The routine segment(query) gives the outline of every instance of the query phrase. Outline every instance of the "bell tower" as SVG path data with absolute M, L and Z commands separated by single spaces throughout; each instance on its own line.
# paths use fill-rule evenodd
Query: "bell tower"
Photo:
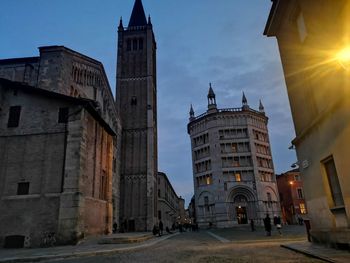
M 120 223 L 129 231 L 151 231 L 157 219 L 157 174 L 158 170 L 157 139 L 157 114 L 156 55 L 156 44 L 150 17 L 146 18 L 141 0 L 135 0 L 128 26 L 124 28 L 122 18 L 118 26 L 117 76 L 116 101 L 122 123 L 121 179 L 120 190 Z

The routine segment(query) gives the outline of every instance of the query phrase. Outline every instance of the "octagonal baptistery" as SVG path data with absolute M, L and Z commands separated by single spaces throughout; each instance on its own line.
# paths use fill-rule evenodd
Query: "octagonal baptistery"
M 265 114 L 263 105 L 260 100 L 259 111 L 251 109 L 244 94 L 242 100 L 242 107 L 217 109 L 215 94 L 210 84 L 208 96 L 208 111 L 196 117 L 191 104 L 189 123 L 187 127 L 191 140 L 196 216 L 196 221 L 200 227 L 231 227 L 235 225 L 248 224 L 253 220 L 255 225 L 262 225 L 264 217 L 268 214 L 271 218 L 275 215 L 280 215 L 280 209 L 278 193 L 271 152 L 267 125 L 268 119 Z

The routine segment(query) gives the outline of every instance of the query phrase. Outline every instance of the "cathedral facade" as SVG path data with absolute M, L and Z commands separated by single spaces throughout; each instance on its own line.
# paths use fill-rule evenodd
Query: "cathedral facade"
M 202 227 L 214 226 L 219 227 L 229 227 L 240 224 L 248 224 L 252 219 L 257 225 L 262 225 L 262 219 L 267 215 L 280 214 L 279 200 L 270 147 L 267 125 L 268 119 L 265 114 L 263 106 L 260 101 L 259 111 L 251 110 L 243 93 L 242 107 L 217 109 L 215 94 L 210 84 L 208 96 L 208 111 L 196 117 L 191 106 L 188 130 L 191 140 L 193 167 L 193 174 L 195 198 L 195 212 L 198 225 Z

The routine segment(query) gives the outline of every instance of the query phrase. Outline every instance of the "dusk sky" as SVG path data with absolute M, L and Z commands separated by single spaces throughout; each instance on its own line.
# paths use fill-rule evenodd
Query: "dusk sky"
M 159 169 L 167 174 L 177 193 L 185 198 L 187 204 L 193 194 L 193 183 L 190 141 L 186 128 L 190 104 L 193 104 L 196 116 L 206 111 L 208 86 L 211 81 L 219 108 L 241 107 L 242 90 L 246 94 L 250 107 L 257 110 L 261 98 L 265 108 L 266 113 L 269 118 L 269 132 L 276 174 L 287 171 L 296 160 L 295 152 L 288 149 L 290 142 L 295 136 L 276 39 L 262 36 L 271 5 L 271 0 L 143 0 L 145 12 L 151 16 L 157 44 L 158 108 L 158 135 Z M 106 71 L 114 94 L 115 92 L 117 26 L 122 15 L 125 27 L 128 23 L 134 0 L 33 0 L 28 1 L 18 0 L 2 0 L 0 22 L 0 59 L 19 57 L 38 56 L 38 46 L 63 45 L 102 62 Z

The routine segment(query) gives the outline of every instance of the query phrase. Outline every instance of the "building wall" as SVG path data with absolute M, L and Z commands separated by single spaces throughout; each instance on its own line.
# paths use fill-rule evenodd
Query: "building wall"
M 94 234 L 110 233 L 112 225 L 112 189 L 113 139 L 97 121 L 81 106 L 72 104 L 72 102 L 26 91 L 6 87 L 0 83 L 0 103 L 1 107 L 0 116 L 0 201 L 0 244 L 4 245 L 5 237 L 16 235 L 25 236 L 25 247 L 32 247 L 45 246 L 44 241 L 52 232 L 58 243 L 74 243 L 85 235 Z M 19 126 L 11 128 L 7 127 L 10 106 L 21 106 Z M 58 123 L 59 109 L 61 107 L 69 108 L 69 118 L 67 123 Z M 18 195 L 18 183 L 29 183 L 29 193 Z M 103 175 L 106 180 L 100 180 Z M 92 165 L 98 169 L 91 169 Z M 96 138 L 96 144 L 92 143 Z M 103 188 L 100 182 L 104 182 Z M 93 188 L 95 193 L 91 194 Z
M 179 208 L 178 197 L 170 182 L 165 173 L 158 172 L 158 185 L 157 189 L 158 193 L 158 215 L 157 213 L 158 219 L 158 224 L 160 219 L 163 223 L 164 229 L 168 226 L 170 230 L 175 223 L 177 223 L 179 214 Z
M 126 223 L 128 231 L 151 231 L 157 220 L 157 175 L 158 169 L 157 158 L 157 110 L 156 87 L 156 45 L 151 24 L 134 28 L 127 28 L 119 27 L 118 34 L 117 86 L 117 106 L 120 113 L 123 128 L 122 133 L 121 178 L 121 200 L 120 204 L 121 218 L 120 222 Z M 128 41 L 141 41 L 142 38 L 143 43 L 142 50 L 137 42 L 137 48 L 128 50 Z
M 311 232 L 313 240 L 335 245 L 340 244 L 349 244 L 350 183 L 348 175 L 350 168 L 346 159 L 349 152 L 349 139 L 347 135 L 350 129 L 348 124 L 349 114 L 349 108 L 348 71 L 343 68 L 334 57 L 336 53 L 348 43 L 344 42 L 344 36 L 348 35 L 348 20 L 350 5 L 349 1 L 298 1 L 279 1 L 279 8 L 271 9 L 271 15 L 265 30 L 266 36 L 276 36 L 278 41 L 296 133 L 294 141 L 304 183 L 305 195 L 311 223 Z M 343 200 L 342 204 L 336 204 L 329 179 L 327 175 L 325 163 L 330 159 L 334 160 L 336 175 L 331 178 L 338 178 L 339 184 L 338 194 Z M 286 17 L 295 17 L 290 21 Z
M 264 114 L 256 112 L 247 108 L 243 109 L 239 108 L 235 109 L 212 110 L 199 117 L 190 119 L 188 129 L 191 139 L 195 193 L 196 215 L 199 226 L 206 227 L 211 224 L 218 227 L 229 227 L 239 223 L 248 223 L 251 218 L 258 224 L 262 224 L 262 220 L 268 212 L 271 215 L 280 213 L 278 194 L 275 179 L 267 128 L 267 119 Z M 240 173 L 240 179 L 236 178 L 236 173 Z
M 7 90 L 1 85 L 0 103 L 1 107 L 0 116 L 0 179 L 1 183 L 0 192 L 1 199 L 0 210 L 1 217 L 0 240 L 2 245 L 5 236 L 16 235 L 23 235 L 26 239 L 25 246 L 40 245 L 48 232 L 57 232 L 60 197 L 62 186 L 62 174 L 64 163 L 65 124 L 57 124 L 58 108 L 67 105 L 50 100 L 29 97 L 19 91 L 15 94 L 12 90 Z M 15 128 L 7 128 L 9 106 L 21 105 L 20 126 Z M 29 195 L 17 195 L 17 187 L 19 182 L 29 182 Z

